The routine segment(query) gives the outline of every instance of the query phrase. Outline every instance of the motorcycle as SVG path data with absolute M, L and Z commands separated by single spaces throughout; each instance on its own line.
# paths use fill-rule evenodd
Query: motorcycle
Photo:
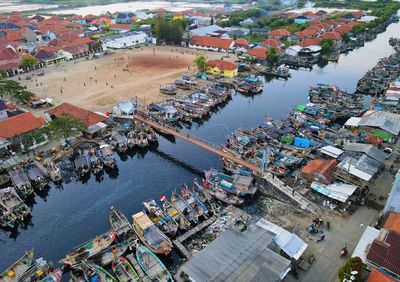
M 341 257 L 342 257 L 346 256 L 348 252 L 347 247 L 347 245 L 343 245 L 345 246 L 340 250 L 339 255 Z
M 325 234 L 323 234 L 317 239 L 317 243 L 318 243 L 324 240 L 325 238 Z

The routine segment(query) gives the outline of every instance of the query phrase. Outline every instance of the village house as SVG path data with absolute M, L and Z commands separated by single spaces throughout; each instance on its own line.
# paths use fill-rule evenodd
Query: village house
M 277 30 L 273 30 L 269 32 L 268 33 L 268 38 L 273 39 L 282 40 L 286 40 L 291 34 L 290 32 L 284 29 L 275 29 Z
M 324 184 L 328 184 L 331 183 L 334 178 L 334 174 L 336 169 L 337 162 L 334 158 L 330 160 L 312 160 L 309 162 L 303 167 L 301 169 L 302 176 L 310 182 L 317 181 Z
M 207 36 L 193 36 L 190 42 L 189 43 L 189 48 L 207 50 L 211 51 L 228 52 L 228 50 L 234 46 L 234 42 L 232 39 L 226 38 L 219 38 Z
M 229 77 L 231 78 L 236 76 L 238 71 L 238 69 L 237 65 L 231 62 L 226 61 L 222 60 L 209 60 L 207 64 L 207 73 L 220 76 Z
M 297 24 L 302 24 L 306 23 L 310 21 L 310 18 L 304 15 L 301 15 L 297 16 L 294 20 L 294 22 Z
M 260 44 L 260 46 L 268 48 L 279 48 L 283 46 L 284 45 L 281 41 L 274 39 L 269 39 L 262 41 Z
M 116 35 L 106 36 L 105 36 L 101 38 L 102 47 L 105 51 L 107 48 L 114 49 L 122 49 L 146 43 L 148 38 L 147 34 L 143 32 L 139 31 L 128 31 L 130 32 L 121 33 Z
M 250 49 L 249 48 L 249 43 L 246 39 L 242 38 L 240 38 L 236 40 L 235 41 L 234 47 L 238 48 L 242 48 L 246 50 Z

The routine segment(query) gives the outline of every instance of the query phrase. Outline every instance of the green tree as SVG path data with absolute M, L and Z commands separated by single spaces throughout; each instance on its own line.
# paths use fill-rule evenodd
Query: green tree
M 352 271 L 356 271 L 359 273 L 355 275 L 356 280 L 353 281 L 359 282 L 357 281 L 362 281 L 361 277 L 364 269 L 364 265 L 360 257 L 354 257 L 352 258 L 351 258 L 339 269 L 338 274 L 339 280 L 342 281 L 346 278 L 348 278 L 352 275 L 351 273 Z
M 81 120 L 74 117 L 69 114 L 64 113 L 61 117 L 54 118 L 50 123 L 49 129 L 54 136 L 63 137 L 67 143 L 67 138 L 71 136 L 78 135 L 78 134 L 83 132 L 85 128 L 84 124 Z
M 349 43 L 351 39 L 350 40 L 350 36 L 346 33 L 341 33 L 342 40 L 346 43 Z
M 276 48 L 270 47 L 266 52 L 266 56 L 267 65 L 272 68 L 274 68 L 275 67 L 279 60 L 279 55 L 276 50 Z
M 207 59 L 204 55 L 200 54 L 199 56 L 198 54 L 194 60 L 195 65 L 196 64 L 198 70 L 202 72 L 204 72 L 206 70 L 207 64 Z
M 329 53 L 329 51 L 330 53 L 334 44 L 333 40 L 328 38 L 325 38 L 321 40 L 321 54 L 323 54 L 324 55 Z
M 22 58 L 21 63 L 21 67 L 25 69 L 27 68 L 31 68 L 38 64 L 39 63 L 38 59 L 34 58 L 36 57 L 28 56 L 26 56 Z
M 354 25 L 352 29 L 355 34 L 361 33 L 365 31 L 365 26 L 363 25 Z

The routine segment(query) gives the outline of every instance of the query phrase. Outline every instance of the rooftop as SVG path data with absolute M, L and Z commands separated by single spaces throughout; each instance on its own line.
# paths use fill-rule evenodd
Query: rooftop
M 215 67 L 219 69 L 220 70 L 233 70 L 237 69 L 237 67 L 235 63 L 230 62 L 222 60 L 209 60 L 207 64 L 208 67 Z
M 205 36 L 193 36 L 191 40 L 191 44 L 194 45 L 204 46 L 218 48 L 226 49 L 230 47 L 232 45 L 233 41 L 232 39 L 225 38 L 221 38 Z
M 373 268 L 366 282 L 396 282 L 396 280 L 390 277 L 374 268 Z
M 0 137 L 7 139 L 32 131 L 39 128 L 45 124 L 47 124 L 43 118 L 37 118 L 30 112 L 26 112 L 0 121 Z
M 366 126 L 377 127 L 382 129 L 390 133 L 395 135 L 399 135 L 400 131 L 400 115 L 398 114 L 388 112 L 380 111 L 367 111 L 362 117 L 358 124 L 360 126 Z
M 400 213 L 393 212 L 389 212 L 387 217 L 384 223 L 383 228 L 383 229 L 388 230 L 394 231 L 400 234 Z

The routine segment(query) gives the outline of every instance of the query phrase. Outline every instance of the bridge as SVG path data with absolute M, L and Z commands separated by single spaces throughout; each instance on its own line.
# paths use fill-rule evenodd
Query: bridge
M 266 181 L 277 189 L 285 194 L 299 204 L 301 208 L 316 214 L 320 213 L 320 210 L 314 204 L 290 187 L 285 185 L 282 181 L 268 172 L 263 172 L 261 168 L 253 164 L 239 158 L 223 150 L 218 146 L 207 141 L 186 133 L 183 133 L 171 128 L 162 125 L 148 117 L 145 113 L 140 112 L 133 116 L 134 119 L 161 132 L 171 135 L 196 145 L 236 164 L 248 170 L 256 173 L 266 180 Z M 132 116 L 127 116 L 115 115 L 115 117 L 132 119 Z

